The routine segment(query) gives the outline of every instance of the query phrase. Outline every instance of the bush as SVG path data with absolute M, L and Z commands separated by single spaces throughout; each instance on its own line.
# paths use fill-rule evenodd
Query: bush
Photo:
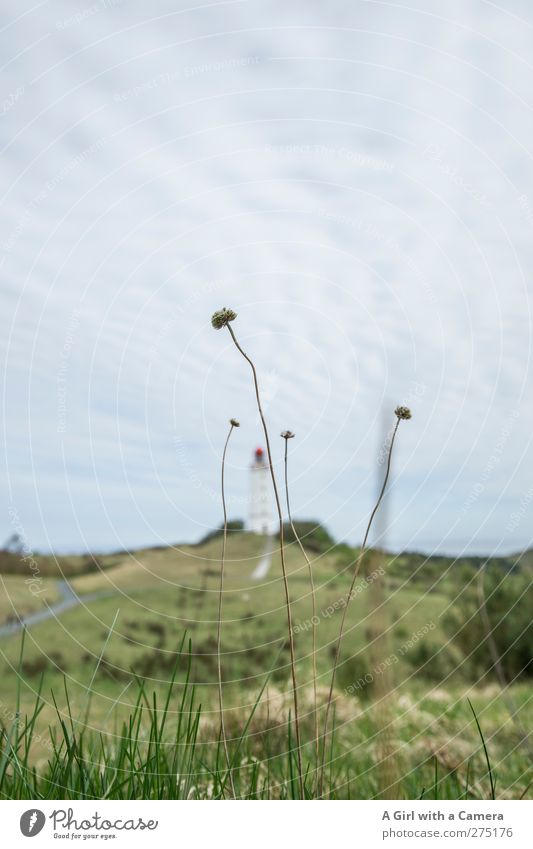
M 327 530 L 318 522 L 310 520 L 304 521 L 294 521 L 294 527 L 299 538 L 307 551 L 319 554 L 327 552 L 335 545 L 335 541 Z M 284 534 L 285 542 L 289 544 L 296 541 L 291 525 L 287 522 L 284 526 Z
M 533 585 L 527 575 L 505 572 L 498 568 L 493 567 L 486 570 L 484 578 L 485 612 L 484 617 L 477 570 L 465 568 L 460 571 L 465 589 L 458 596 L 450 613 L 445 617 L 444 626 L 453 641 L 460 649 L 475 674 L 495 674 L 494 652 L 496 653 L 508 681 L 518 678 L 533 677 L 533 660 L 532 656 L 533 628 L 531 621 L 531 611 L 533 607 Z
M 444 681 L 461 666 L 461 657 L 457 647 L 450 647 L 442 648 L 423 639 L 406 655 L 409 664 L 418 672 L 422 678 L 435 683 Z
M 375 687 L 375 674 L 373 673 L 371 663 L 364 653 L 359 653 L 344 661 L 339 665 L 337 678 L 337 686 L 342 689 L 345 695 L 354 695 L 363 700 L 371 698 Z
M 198 544 L 201 545 L 223 536 L 224 525 L 222 524 L 217 528 L 209 532 L 202 538 Z M 240 532 L 244 531 L 244 522 L 241 520 L 228 520 L 227 527 L 228 534 Z

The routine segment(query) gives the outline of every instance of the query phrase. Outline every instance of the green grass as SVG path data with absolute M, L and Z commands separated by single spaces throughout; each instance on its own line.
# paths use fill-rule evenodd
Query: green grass
M 41 609 L 45 603 L 52 604 L 59 600 L 59 595 L 56 585 L 49 580 L 41 584 L 34 581 L 31 585 L 27 583 L 29 579 L 13 575 L 0 575 L 0 624 L 11 620 L 15 620 L 20 616 L 25 616 Z
M 20 635 L 2 639 L 3 683 L 0 711 L 3 739 L 0 761 L 0 792 L 4 798 L 221 798 L 228 795 L 228 776 L 220 743 L 216 693 L 216 613 L 220 541 L 215 539 L 202 546 L 144 551 L 118 558 L 103 571 L 80 575 L 71 581 L 78 594 L 102 592 L 106 596 L 29 629 L 20 659 Z M 469 679 L 448 645 L 441 623 L 456 590 L 451 576 L 425 586 L 406 578 L 394 564 L 388 566 L 388 589 L 381 616 L 388 625 L 388 651 L 397 656 L 389 752 L 400 778 L 400 794 L 405 798 L 491 798 L 491 779 L 499 799 L 530 795 L 530 759 L 497 684 Z M 278 558 L 263 583 L 250 580 L 263 547 L 263 540 L 245 533 L 229 537 L 222 639 L 227 725 L 238 797 L 291 799 L 298 796 L 291 712 L 289 657 L 285 639 L 285 613 Z M 373 598 L 366 587 L 351 603 L 335 701 L 335 735 L 328 739 L 326 798 L 372 798 L 384 794 L 383 737 L 374 687 L 349 688 L 369 668 Z M 312 689 L 310 607 L 307 565 L 294 544 L 286 552 L 293 608 L 304 740 L 312 741 Z M 331 667 L 331 652 L 338 629 L 339 612 L 330 612 L 350 584 L 348 571 L 340 573 L 337 553 L 319 556 L 313 564 L 320 620 L 317 627 L 319 684 L 323 704 Z M 439 655 L 418 672 L 411 658 L 414 649 L 399 651 L 428 621 L 435 626 L 419 641 Z M 523 682 L 510 688 L 523 727 L 531 724 L 531 690 Z M 314 796 L 316 775 L 312 742 L 304 746 L 305 795 Z
M 0 793 L 3 798 L 38 799 L 149 799 L 220 799 L 228 797 L 228 775 L 212 711 L 203 709 L 191 679 L 193 653 L 184 640 L 176 648 L 175 663 L 167 686 L 154 691 L 139 679 L 129 693 L 130 703 L 112 708 L 105 731 L 91 727 L 89 693 L 81 701 L 72 698 L 65 680 L 61 691 L 50 693 L 55 715 L 47 739 L 47 756 L 35 762 L 32 752 L 34 738 L 46 704 L 40 681 L 32 708 L 15 715 L 10 723 L 4 723 L 0 762 Z M 522 776 L 505 788 L 509 772 L 519 767 L 500 758 L 488 722 L 494 699 L 478 693 L 478 709 L 474 723 L 465 698 L 442 708 L 442 694 L 435 699 L 430 695 L 416 706 L 400 699 L 400 710 L 406 715 L 402 727 L 410 748 L 400 747 L 395 756 L 402 762 L 401 792 L 404 798 L 484 799 L 493 797 L 493 781 L 502 787 L 502 797 L 519 798 L 527 788 L 528 772 L 524 770 L 524 758 L 516 753 Z M 245 799 L 299 799 L 294 765 L 295 753 L 286 711 L 266 717 L 265 709 L 268 681 L 248 709 L 233 715 L 229 724 L 231 760 L 237 797 Z M 325 798 L 374 798 L 380 793 L 379 744 L 370 709 L 350 719 L 337 709 L 335 741 L 329 752 Z M 316 792 L 312 745 L 304 750 L 306 799 Z M 488 761 L 488 748 L 494 753 Z

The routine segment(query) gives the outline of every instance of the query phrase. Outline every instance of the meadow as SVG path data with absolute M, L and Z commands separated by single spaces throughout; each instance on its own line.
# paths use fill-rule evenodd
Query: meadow
M 200 544 L 102 555 L 91 565 L 91 558 L 43 558 L 40 593 L 32 595 L 16 558 L 4 562 L 1 624 L 56 601 L 58 578 L 66 579 L 83 603 L 19 633 L 1 636 L 2 666 L 0 788 L 3 798 L 230 798 L 302 798 L 297 777 L 284 597 L 278 541 L 241 531 L 228 533 L 221 631 L 221 657 L 226 731 L 231 762 L 231 782 L 221 742 L 217 695 L 217 613 L 222 533 Z M 527 731 L 531 726 L 531 685 L 527 675 L 515 675 L 502 687 L 482 633 L 469 652 L 469 636 L 458 642 L 455 616 L 479 572 L 479 563 L 407 554 L 396 556 L 370 551 L 365 555 L 350 606 L 333 699 L 333 732 L 326 737 L 324 798 L 531 798 L 532 772 Z M 358 551 L 331 541 L 325 530 L 311 524 L 301 526 L 303 543 L 312 565 L 316 590 L 317 686 L 319 717 L 323 719 L 339 622 Z M 316 796 L 317 759 L 313 743 L 312 629 L 308 566 L 296 542 L 289 540 L 285 550 L 291 600 L 301 724 L 305 798 Z M 492 562 L 490 572 L 508 585 L 532 568 L 527 558 Z M 274 548 L 269 572 L 259 581 L 253 572 L 267 548 Z M 474 650 L 482 642 L 488 663 L 480 669 Z
M 384 473 L 359 550 L 335 542 L 318 522 L 293 522 L 290 506 L 288 460 L 292 431 L 284 432 L 284 490 L 277 480 L 255 364 L 242 348 L 233 329 L 236 313 L 225 307 L 212 315 L 212 328 L 226 331 L 249 368 L 266 449 L 262 474 L 271 486 L 279 533 L 266 535 L 243 532 L 242 523 L 228 520 L 225 485 L 225 456 L 238 420 L 230 419 L 221 460 L 222 526 L 198 544 L 56 560 L 21 551 L 3 552 L 0 561 L 5 579 L 0 638 L 5 640 L 1 719 L 0 792 L 6 798 L 187 798 L 207 799 L 526 798 L 531 788 L 530 708 L 532 583 L 530 554 L 487 562 L 477 559 L 459 561 L 367 549 L 372 525 L 385 494 L 399 425 L 412 417 L 408 406 L 395 407 L 395 421 L 383 447 Z M 42 618 L 38 607 L 53 614 Z

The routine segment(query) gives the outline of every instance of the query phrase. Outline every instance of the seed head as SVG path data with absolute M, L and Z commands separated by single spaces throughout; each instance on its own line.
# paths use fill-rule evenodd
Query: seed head
M 295 437 L 295 435 L 292 431 L 288 430 L 285 430 L 280 434 L 282 438 L 286 439 L 287 440 Z
M 412 416 L 411 412 L 409 408 L 405 406 L 398 406 L 395 410 L 395 415 L 400 419 L 407 420 L 411 418 Z
M 231 423 L 232 427 L 240 427 L 240 422 L 234 418 L 231 418 L 230 421 L 230 425 Z
M 221 329 L 227 325 L 232 321 L 236 319 L 237 314 L 232 310 L 225 307 L 218 311 L 217 311 L 212 315 L 211 322 L 214 329 Z

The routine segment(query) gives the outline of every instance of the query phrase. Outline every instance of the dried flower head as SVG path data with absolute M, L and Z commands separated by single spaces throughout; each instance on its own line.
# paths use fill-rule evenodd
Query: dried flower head
M 240 427 L 240 422 L 234 418 L 231 418 L 230 421 L 230 425 L 231 423 L 232 427 Z
M 292 431 L 288 430 L 285 430 L 280 434 L 282 438 L 286 439 L 287 440 L 295 437 L 295 435 Z
M 398 406 L 395 410 L 395 415 L 400 419 L 407 420 L 411 418 L 412 416 L 411 412 L 409 408 L 405 406 Z
M 220 310 L 215 312 L 212 316 L 211 321 L 213 328 L 217 329 L 221 329 L 226 326 L 232 321 L 236 319 L 237 314 L 232 310 L 225 307 Z

